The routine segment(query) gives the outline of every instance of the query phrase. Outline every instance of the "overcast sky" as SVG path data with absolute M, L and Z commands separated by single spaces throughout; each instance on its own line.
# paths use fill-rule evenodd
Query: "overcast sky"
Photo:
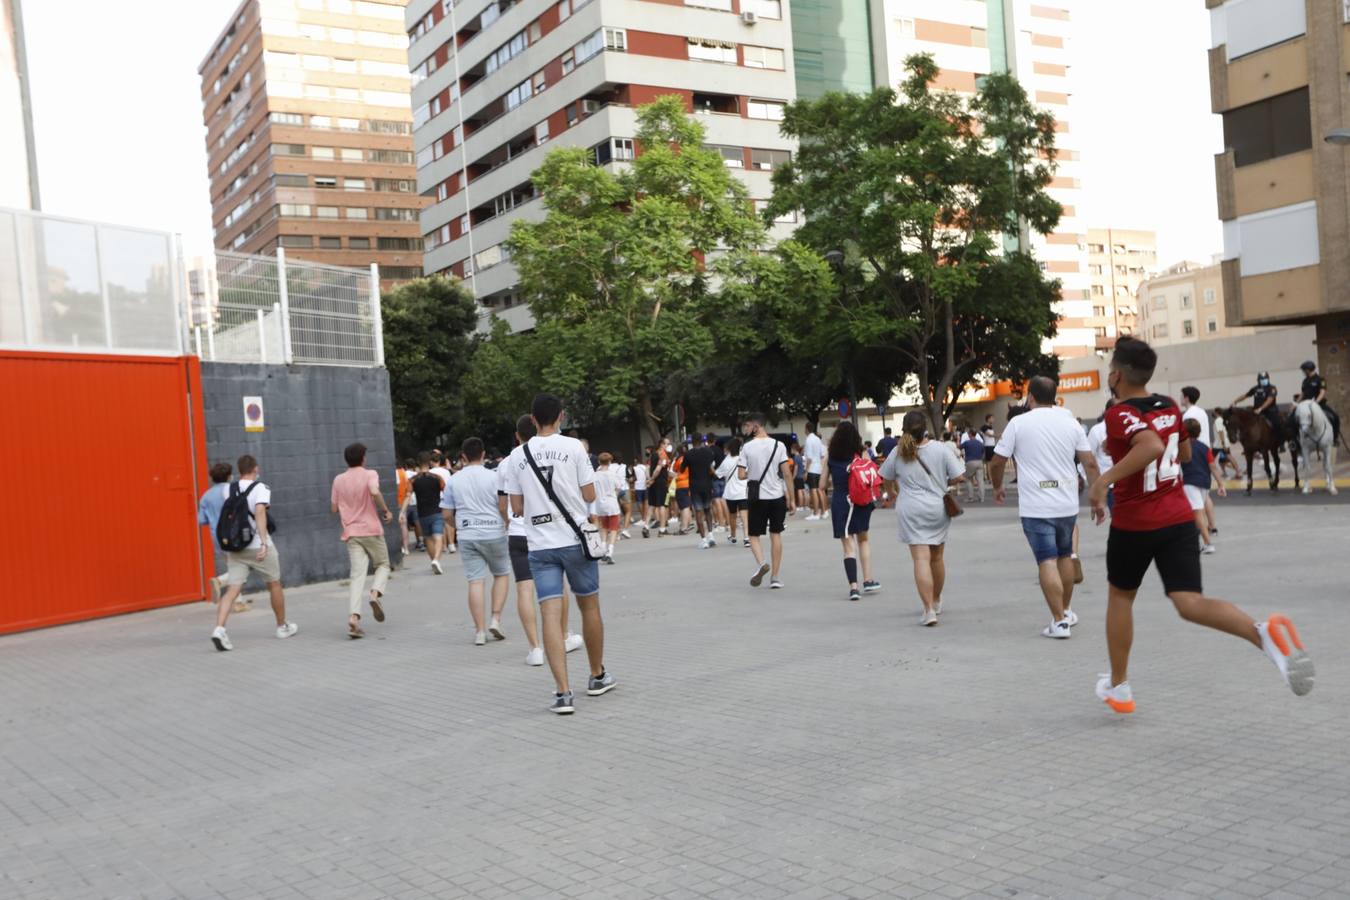
M 181 232 L 188 256 L 210 249 L 210 208 L 197 66 L 237 5 L 237 0 L 26 0 L 24 6 L 43 207 L 48 212 Z M 1218 118 L 1210 114 L 1207 65 L 1208 19 L 1202 4 L 1162 0 L 1135 0 L 1128 4 L 1081 0 L 1076 5 L 1074 145 L 1082 154 L 1083 199 L 1079 211 L 1083 224 L 1158 230 L 1162 266 L 1186 258 L 1204 260 L 1221 249 L 1221 230 L 1216 217 L 1213 157 L 1222 144 Z

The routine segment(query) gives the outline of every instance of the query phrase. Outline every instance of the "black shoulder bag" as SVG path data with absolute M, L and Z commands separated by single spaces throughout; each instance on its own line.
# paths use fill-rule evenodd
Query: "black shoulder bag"
M 598 528 L 589 522 L 579 526 L 570 515 L 557 496 L 549 479 L 545 478 L 527 444 L 522 444 L 523 454 L 547 495 L 559 513 L 579 539 L 583 553 L 588 560 L 601 560 L 605 555 L 606 549 Z
M 780 442 L 775 441 L 769 459 L 760 475 L 758 479 L 752 479 L 747 482 L 747 500 L 751 503 L 757 502 L 760 498 L 760 489 L 761 483 L 773 464 Z

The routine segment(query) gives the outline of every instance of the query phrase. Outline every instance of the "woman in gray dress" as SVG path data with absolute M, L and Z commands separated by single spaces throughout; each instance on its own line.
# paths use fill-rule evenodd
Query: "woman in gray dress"
M 897 451 L 889 455 L 881 468 L 881 478 L 898 483 L 900 540 L 909 546 L 913 562 L 915 581 L 924 609 L 920 624 L 932 626 L 937 624 L 945 578 L 944 549 L 950 522 L 943 505 L 943 496 L 947 488 L 963 481 L 964 468 L 946 446 L 928 438 L 926 417 L 920 411 L 911 411 L 903 418 L 901 439 Z

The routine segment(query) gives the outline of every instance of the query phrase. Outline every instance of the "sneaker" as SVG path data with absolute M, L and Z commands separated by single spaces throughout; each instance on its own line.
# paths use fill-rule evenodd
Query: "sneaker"
M 387 619 L 379 598 L 370 599 L 370 605 L 373 617 L 376 622 L 383 622 Z
M 602 559 L 606 565 L 614 565 L 615 561 L 612 555 L 607 555 Z
M 218 651 L 229 651 L 233 650 L 233 646 L 224 627 L 216 627 L 211 634 L 211 639 L 213 643 Z
M 527 655 L 525 663 L 529 666 L 541 666 L 545 663 L 544 652 L 541 646 L 530 650 Z
M 807 516 L 805 520 L 809 522 L 815 521 L 819 521 L 822 517 L 813 513 Z
M 650 529 L 645 523 L 642 527 L 642 538 L 646 539 L 650 538 Z
M 475 646 L 484 646 L 486 643 L 486 632 L 478 631 L 475 636 L 474 643 Z
M 1315 670 L 1311 659 L 1305 651 L 1291 621 L 1283 615 L 1274 615 L 1266 622 L 1257 624 L 1265 652 L 1277 666 L 1285 682 L 1297 696 L 1307 695 L 1314 688 Z
M 716 546 L 716 542 L 715 538 L 711 533 L 706 537 L 707 548 L 711 548 Z
M 569 692 L 565 694 L 555 694 L 555 699 L 549 709 L 556 714 L 567 715 L 574 713 L 573 698 L 573 694 Z
M 434 574 L 439 575 L 443 574 L 443 570 L 439 561 L 440 560 L 433 560 L 429 563 Z
M 1080 558 L 1076 555 L 1071 557 L 1074 574 L 1074 585 L 1081 584 L 1084 580 L 1083 570 Z
M 881 590 L 881 583 L 878 581 L 865 581 L 863 584 L 863 593 L 875 593 Z
M 449 545 L 448 552 L 451 554 L 457 554 L 457 544 L 452 543 Z
M 1064 620 L 1070 627 L 1077 626 L 1079 619 L 1076 612 L 1071 609 L 1066 609 Z
M 584 640 L 580 635 L 573 633 L 567 633 L 564 644 L 565 648 L 565 652 L 569 653 L 581 648 L 584 646 Z
M 588 681 L 587 696 L 599 696 L 608 692 L 617 686 L 617 683 L 613 676 L 607 672 L 603 671 L 600 676 L 591 676 Z
M 750 547 L 750 541 L 747 537 L 746 539 L 743 539 L 743 545 L 746 549 Z
M 276 639 L 286 639 L 296 634 L 299 630 L 296 624 L 291 622 L 287 622 L 276 628 Z
M 1213 543 L 1204 545 L 1200 551 L 1201 555 L 1212 555 L 1216 553 L 1217 549 Z
M 1065 619 L 1058 622 L 1054 622 L 1043 629 L 1042 634 L 1044 637 L 1057 639 L 1067 639 L 1071 637 L 1071 629 L 1068 620 Z
M 773 578 L 770 583 L 770 590 L 776 590 L 783 589 L 784 585 L 782 581 L 777 578 Z
M 762 563 L 757 569 L 755 573 L 750 580 L 751 587 L 757 587 L 761 585 L 765 576 L 770 572 L 770 566 L 766 563 Z
M 860 592 L 856 589 L 851 589 L 849 593 L 848 600 L 851 601 L 858 601 L 862 598 Z
M 942 611 L 942 600 L 940 599 L 934 602 L 933 608 L 933 612 L 935 616 L 940 616 Z
M 622 530 L 619 532 L 621 539 L 631 539 L 632 537 L 631 533 L 627 530 Z
M 1130 714 L 1135 711 L 1135 707 L 1130 686 L 1127 681 L 1113 687 L 1111 683 L 1111 676 L 1107 674 L 1101 674 L 1096 686 L 1096 695 L 1116 713 L 1125 714 Z
M 709 549 L 711 545 L 708 539 L 704 537 L 699 543 L 698 548 L 702 550 Z
M 921 615 L 920 624 L 924 626 L 936 626 L 938 623 L 938 617 L 934 608 L 929 610 L 925 610 Z
M 506 636 L 502 629 L 500 621 L 495 618 L 491 620 L 488 631 L 493 638 L 497 640 L 504 640 Z

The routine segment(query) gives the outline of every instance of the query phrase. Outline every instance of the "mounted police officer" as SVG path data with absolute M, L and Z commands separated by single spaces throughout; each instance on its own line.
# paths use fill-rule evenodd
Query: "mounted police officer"
M 1300 391 L 1300 399 L 1311 399 L 1317 402 L 1322 409 L 1333 426 L 1334 440 L 1339 443 L 1340 437 L 1340 422 L 1339 417 L 1335 411 L 1331 409 L 1327 401 L 1327 384 L 1325 380 L 1317 371 L 1317 365 L 1313 360 L 1307 360 L 1300 367 L 1305 376 Z
M 1246 392 L 1234 400 L 1233 405 L 1237 405 L 1247 398 L 1252 399 L 1254 411 L 1264 417 L 1278 440 L 1284 440 L 1285 430 L 1277 408 L 1277 400 L 1278 392 L 1271 380 L 1269 372 L 1258 372 L 1256 384 Z

